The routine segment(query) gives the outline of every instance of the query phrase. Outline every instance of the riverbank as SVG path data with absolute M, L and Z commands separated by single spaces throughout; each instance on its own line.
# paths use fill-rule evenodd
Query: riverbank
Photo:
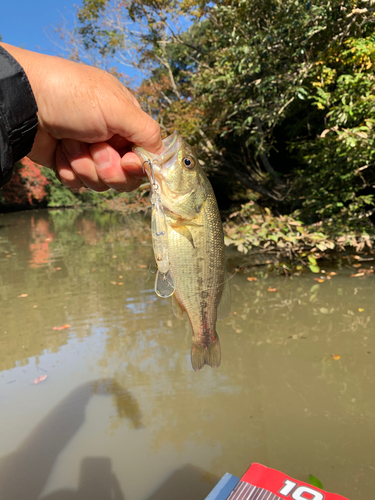
M 271 265 L 286 274 L 302 272 L 307 268 L 316 273 L 320 272 L 320 262 L 337 260 L 343 256 L 355 255 L 370 258 L 374 255 L 375 241 L 375 228 L 369 217 L 365 214 L 360 218 L 355 219 L 347 217 L 343 206 L 341 216 L 310 224 L 304 222 L 297 210 L 291 214 L 281 215 L 257 202 L 250 191 L 247 195 L 250 200 L 246 203 L 232 202 L 231 207 L 222 213 L 223 226 L 226 246 L 235 248 L 245 256 L 247 260 L 257 265 Z M 17 165 L 12 181 L 0 191 L 0 212 L 5 212 L 36 208 L 72 208 L 97 207 L 101 210 L 121 212 L 129 214 L 148 212 L 150 208 L 149 195 L 149 185 L 146 181 L 139 189 L 130 193 L 116 193 L 113 189 L 101 194 L 83 188 L 75 194 L 62 186 L 51 170 L 39 166 L 25 159 Z

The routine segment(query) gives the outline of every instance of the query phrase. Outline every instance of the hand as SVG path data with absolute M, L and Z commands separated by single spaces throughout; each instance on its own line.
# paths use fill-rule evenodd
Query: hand
M 133 143 L 155 153 L 160 153 L 163 149 L 159 124 L 143 111 L 136 99 L 115 77 L 100 69 L 60 58 L 31 52 L 2 43 L 1 45 L 20 63 L 28 77 L 38 105 L 38 131 L 29 158 L 37 163 L 54 169 L 63 184 L 74 190 L 85 186 L 97 191 L 104 191 L 111 188 L 121 191 L 130 191 L 138 187 L 144 174 L 140 160 L 131 150 Z

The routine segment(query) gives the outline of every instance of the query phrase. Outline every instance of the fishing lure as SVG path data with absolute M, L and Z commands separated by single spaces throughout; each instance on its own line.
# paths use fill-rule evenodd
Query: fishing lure
M 154 256 L 158 269 L 155 282 L 155 293 L 159 296 L 163 298 L 169 297 L 174 293 L 175 289 L 174 281 L 169 269 L 170 267 L 168 247 L 168 228 L 163 206 L 159 191 L 159 186 L 155 179 L 152 162 L 148 160 L 151 173 L 150 194 L 150 199 L 152 207 L 151 220 L 151 231 Z

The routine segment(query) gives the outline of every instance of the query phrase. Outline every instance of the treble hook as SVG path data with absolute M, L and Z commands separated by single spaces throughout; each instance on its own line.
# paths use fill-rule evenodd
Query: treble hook
M 157 185 L 155 178 L 154 171 L 154 162 L 157 166 L 158 165 L 158 161 L 157 160 L 153 160 L 152 162 L 148 159 L 142 163 L 143 172 L 145 171 L 144 166 L 145 163 L 148 163 L 151 174 L 151 182 L 154 188 L 158 186 Z

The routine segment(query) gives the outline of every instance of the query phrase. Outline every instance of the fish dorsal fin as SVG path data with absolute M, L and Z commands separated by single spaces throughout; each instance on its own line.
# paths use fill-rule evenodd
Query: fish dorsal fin
M 230 313 L 231 307 L 231 300 L 230 285 L 228 280 L 224 284 L 221 298 L 219 304 L 217 312 L 217 320 L 221 320 L 225 318 Z
M 184 311 L 178 301 L 175 294 L 173 295 L 172 296 L 172 309 L 174 314 L 178 319 L 182 319 L 184 312 Z
M 162 273 L 158 270 L 156 275 L 155 284 L 155 292 L 159 297 L 164 298 L 170 297 L 175 291 L 174 281 L 169 269 L 167 273 Z

